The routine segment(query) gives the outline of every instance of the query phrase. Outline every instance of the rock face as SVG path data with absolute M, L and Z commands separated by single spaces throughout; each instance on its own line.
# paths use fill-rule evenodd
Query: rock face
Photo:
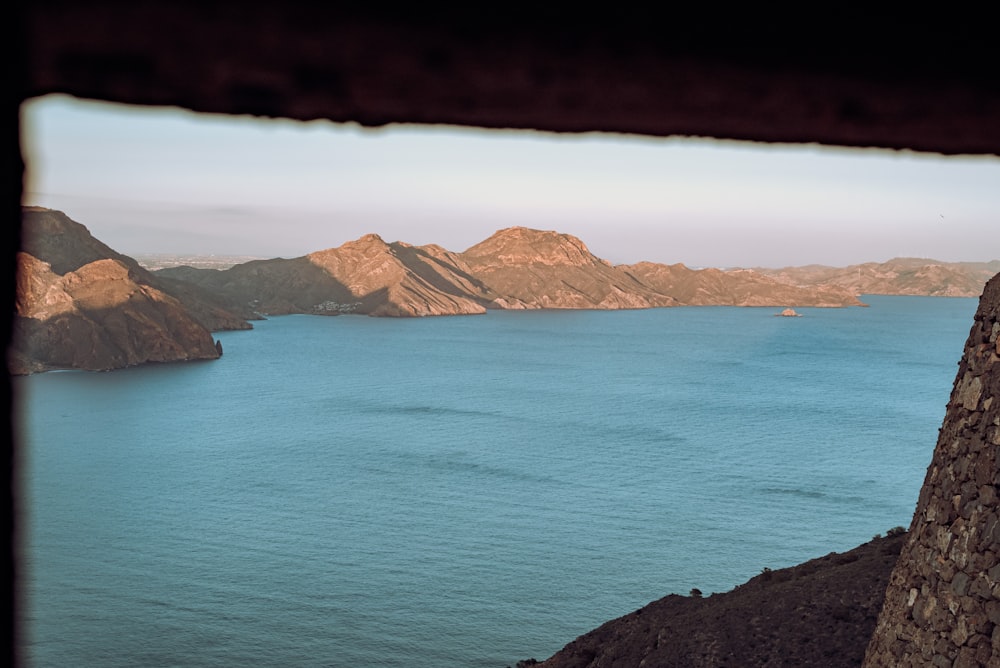
M 310 313 L 329 314 L 353 313 L 383 316 L 410 316 L 475 314 L 490 309 L 629 309 L 702 304 L 753 306 L 837 306 L 862 305 L 852 293 L 840 288 L 801 288 L 749 271 L 691 270 L 679 265 L 672 267 L 650 263 L 617 267 L 593 255 L 579 238 L 557 232 L 516 227 L 504 229 L 459 254 L 436 245 L 414 246 L 401 242 L 387 243 L 375 234 L 300 258 L 251 261 L 222 271 L 181 267 L 158 270 L 156 276 L 195 284 L 266 314 Z
M 1000 665 L 1000 439 L 1000 273 L 987 283 L 964 351 L 945 418 L 911 524 L 909 536 L 890 581 L 883 610 L 863 664 L 868 668 L 879 666 L 943 666 L 968 667 Z
M 840 555 L 834 553 L 785 570 L 766 571 L 727 593 L 702 596 L 696 590 L 691 597 L 670 595 L 579 637 L 545 662 L 521 661 L 517 665 L 550 668 L 633 668 L 640 665 L 661 668 L 700 668 L 768 666 L 822 666 L 826 668 L 858 667 L 875 624 L 890 573 L 904 539 L 901 529 Z
M 781 269 L 759 269 L 758 271 L 783 282 L 813 288 L 837 288 L 857 294 L 915 295 L 959 297 L 977 297 L 981 294 L 983 285 L 995 274 L 1000 271 L 1000 260 L 982 263 L 946 263 L 928 259 L 910 258 L 898 258 L 882 263 L 868 263 L 839 268 L 816 266 L 793 267 Z
M 198 298 L 199 288 L 180 285 L 180 299 L 170 288 L 126 256 L 117 253 L 92 237 L 86 228 L 59 212 L 29 206 L 23 212 L 24 250 L 19 253 L 13 342 L 8 357 L 11 373 L 22 374 L 55 369 L 109 370 L 143 363 L 217 358 L 220 354 L 206 324 L 246 328 L 250 325 L 220 305 L 215 297 Z

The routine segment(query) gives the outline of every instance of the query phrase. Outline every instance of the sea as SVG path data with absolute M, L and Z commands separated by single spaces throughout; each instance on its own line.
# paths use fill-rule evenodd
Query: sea
M 217 361 L 150 365 L 106 373 L 57 372 L 14 378 L 19 453 L 21 650 L 26 665 L 39 667 L 232 666 L 346 666 L 504 668 L 526 658 L 545 659 L 579 635 L 668 594 L 723 593 L 762 572 L 853 548 L 896 526 L 909 526 L 978 301 L 970 298 L 863 296 L 869 308 L 799 309 L 800 317 L 776 317 L 770 308 L 690 307 L 627 311 L 495 311 L 485 315 L 409 319 L 293 315 L 256 322 L 253 331 L 217 333 L 225 352 Z

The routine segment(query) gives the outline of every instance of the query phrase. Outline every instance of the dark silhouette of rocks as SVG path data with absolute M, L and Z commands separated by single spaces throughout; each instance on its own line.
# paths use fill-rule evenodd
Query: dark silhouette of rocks
M 906 534 L 899 528 L 845 553 L 833 553 L 790 568 L 768 570 L 726 593 L 685 597 L 674 593 L 584 634 L 545 661 L 523 660 L 516 665 L 543 668 L 634 668 L 645 665 L 660 668 L 745 668 L 753 666 L 846 668 L 860 666 L 879 613 L 889 578 Z
M 158 279 L 130 258 L 116 252 L 91 236 L 87 229 L 60 212 L 28 206 L 21 212 L 24 237 L 18 263 L 13 341 L 7 356 L 12 374 L 23 374 L 54 369 L 110 370 L 145 363 L 218 358 L 220 354 L 210 330 L 249 328 L 248 323 L 224 305 L 224 299 L 208 294 L 196 286 Z

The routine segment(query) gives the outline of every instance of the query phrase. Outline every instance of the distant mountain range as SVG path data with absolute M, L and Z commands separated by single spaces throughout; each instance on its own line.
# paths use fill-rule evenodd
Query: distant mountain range
M 872 262 L 840 268 L 815 265 L 777 269 L 759 269 L 755 270 L 780 281 L 798 285 L 818 287 L 825 286 L 844 288 L 855 294 L 874 294 L 961 297 L 980 297 L 986 282 L 1000 271 L 1000 260 L 979 263 L 971 262 L 945 263 L 930 259 L 910 258 L 895 258 L 883 263 Z
M 13 374 L 64 368 L 104 370 L 144 363 L 216 358 L 221 352 L 210 332 L 251 327 L 248 320 L 282 314 L 410 316 L 480 314 L 489 309 L 631 309 L 692 305 L 835 307 L 863 305 L 856 296 L 863 293 L 979 296 L 987 279 L 1000 270 L 1000 263 L 942 263 L 929 260 L 898 260 L 839 269 L 827 267 L 720 270 L 648 263 L 615 266 L 593 255 L 579 239 L 568 234 L 517 227 L 504 229 L 460 254 L 435 245 L 414 246 L 401 242 L 387 243 L 375 234 L 297 258 L 248 261 L 223 270 L 177 266 L 152 272 L 93 238 L 87 229 L 63 213 L 38 207 L 22 208 L 23 244 L 19 255 L 14 343 L 7 357 Z
M 186 281 L 239 303 L 249 304 L 263 314 L 314 313 L 352 313 L 382 316 L 411 316 L 475 314 L 491 309 L 634 309 L 688 305 L 786 306 L 836 307 L 862 304 L 850 290 L 835 286 L 804 287 L 789 284 L 756 271 L 691 270 L 681 265 L 640 264 L 615 266 L 593 255 L 579 239 L 568 234 L 515 227 L 499 230 L 491 237 L 459 254 L 436 245 L 414 246 L 401 242 L 386 243 L 374 233 L 336 247 L 297 258 L 253 261 L 222 270 L 177 267 L 158 270 L 155 275 Z

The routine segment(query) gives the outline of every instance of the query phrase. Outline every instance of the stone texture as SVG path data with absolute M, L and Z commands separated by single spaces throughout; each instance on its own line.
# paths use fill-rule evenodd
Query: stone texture
M 1000 581 L 1000 509 L 997 492 L 1000 481 L 997 454 L 996 427 L 1000 420 L 1000 358 L 996 353 L 1000 324 L 1000 273 L 986 284 L 964 351 L 937 444 L 902 553 L 890 580 L 883 609 L 865 657 L 864 667 L 909 665 L 925 660 L 929 652 L 933 655 L 932 664 L 974 668 L 999 665 Z

